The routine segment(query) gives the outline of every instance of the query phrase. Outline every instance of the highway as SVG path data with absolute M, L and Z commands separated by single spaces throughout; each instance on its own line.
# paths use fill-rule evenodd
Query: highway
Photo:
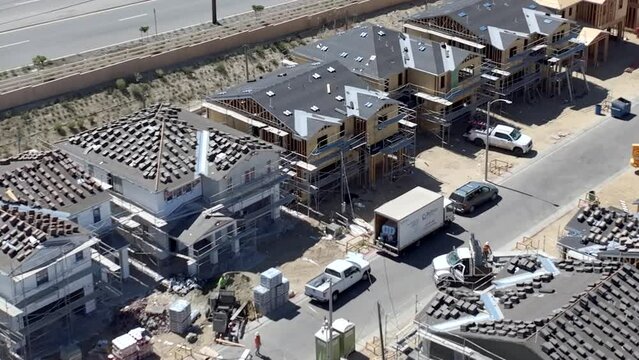
M 555 214 L 561 207 L 568 206 L 588 191 L 596 187 L 628 166 L 629 149 L 639 131 L 639 123 L 637 119 L 626 121 L 608 118 L 581 135 L 543 154 L 499 184 L 502 201 L 473 217 L 457 216 L 456 223 L 459 227 L 452 226 L 449 234 L 442 233 L 424 241 L 403 259 L 397 260 L 376 255 L 371 260 L 372 273 L 375 279 L 372 284 L 361 284 L 338 300 L 335 309 L 334 318 L 343 317 L 355 323 L 358 341 L 377 334 L 376 302 L 380 301 L 383 312 L 383 320 L 390 334 L 410 322 L 415 314 L 435 292 L 430 263 L 433 257 L 449 251 L 468 239 L 472 231 L 480 241 L 490 241 L 493 249 L 510 250 L 514 240 Z M 242 342 L 251 348 L 254 331 L 259 330 L 263 345 L 261 353 L 273 359 L 297 359 L 302 360 L 314 358 L 314 334 L 322 324 L 328 312 L 325 308 L 309 302 L 306 297 L 279 314 L 275 321 L 264 320 L 250 328 Z M 222 355 L 230 359 L 237 350 L 227 347 Z M 633 114 L 639 112 L 639 107 L 634 107 Z
M 0 0 L 0 71 L 30 64 L 34 55 L 43 55 L 50 59 L 61 57 L 136 39 L 144 35 L 138 30 L 143 26 L 149 26 L 148 36 L 211 21 L 211 0 L 191 0 L 187 2 L 178 0 Z M 217 0 L 218 19 L 246 12 L 252 12 L 252 4 L 259 4 L 267 7 L 288 2 L 292 0 L 267 0 L 251 1 Z M 157 19 L 157 29 L 155 25 Z

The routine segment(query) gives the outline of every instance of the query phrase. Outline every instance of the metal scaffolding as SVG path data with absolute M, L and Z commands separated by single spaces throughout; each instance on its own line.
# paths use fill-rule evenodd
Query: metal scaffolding
M 77 249 L 78 245 L 71 243 L 60 244 L 59 255 L 53 264 L 55 282 L 43 291 L 32 294 L 24 288 L 24 281 L 20 281 L 21 286 L 15 288 L 16 298 L 7 300 L 5 311 L 7 321 L 11 322 L 12 318 L 9 314 L 9 303 L 13 306 L 22 311 L 21 317 L 15 317 L 22 322 L 17 324 L 18 330 L 13 329 L 9 323 L 0 322 L 0 336 L 10 348 L 18 350 L 15 355 L 25 359 L 35 358 L 56 352 L 59 348 L 61 337 L 67 337 L 61 341 L 69 345 L 72 341 L 71 335 L 73 327 L 72 317 L 76 312 L 85 311 L 85 305 L 92 300 L 102 304 L 122 295 L 122 286 L 119 268 L 115 269 L 103 266 L 102 257 L 109 258 L 111 262 L 117 257 L 116 250 L 105 244 L 97 238 L 90 235 L 91 266 L 86 270 L 71 275 L 75 268 L 69 268 L 63 259 L 71 252 Z M 70 292 L 68 288 L 70 283 L 90 274 L 92 275 L 93 285 L 93 292 L 86 295 L 83 288 Z M 52 294 L 57 294 L 57 300 L 31 312 L 26 310 L 29 303 Z M 10 276 L 18 276 L 21 268 L 12 268 Z M 64 322 L 59 326 L 51 326 L 58 321 Z

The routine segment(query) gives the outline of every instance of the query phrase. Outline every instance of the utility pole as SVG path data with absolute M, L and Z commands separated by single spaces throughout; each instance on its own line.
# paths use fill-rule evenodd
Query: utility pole
M 327 358 L 328 360 L 332 360 L 332 325 L 333 319 L 332 321 L 333 311 L 333 299 L 332 284 L 332 280 L 329 280 L 329 313 L 328 334 L 328 345 Z
M 157 9 L 153 8 L 154 21 L 155 27 L 155 33 L 156 37 L 158 35 L 158 31 L 157 18 L 156 10 Z
M 490 117 L 491 111 L 490 113 L 491 104 L 498 102 L 504 102 L 511 105 L 512 101 L 505 99 L 494 99 L 496 100 L 489 101 L 487 105 L 486 120 L 486 128 L 485 149 L 485 154 L 484 177 L 484 181 L 488 181 L 488 167 L 489 163 L 488 159 L 489 155 L 489 150 L 490 128 Z
M 217 20 L 217 7 L 216 0 L 211 0 L 212 12 L 212 23 L 213 25 L 217 25 L 219 24 Z
M 244 51 L 245 63 L 246 79 L 247 83 L 249 80 L 249 75 L 248 58 L 248 46 L 246 45 L 244 45 Z
M 379 331 L 381 350 L 381 354 L 382 360 L 386 360 L 384 348 L 384 341 L 382 324 L 381 319 L 381 306 L 378 300 L 377 305 L 378 321 Z
M 18 126 L 17 131 L 17 147 L 18 153 L 21 153 L 21 149 L 22 131 L 22 127 L 20 126 Z

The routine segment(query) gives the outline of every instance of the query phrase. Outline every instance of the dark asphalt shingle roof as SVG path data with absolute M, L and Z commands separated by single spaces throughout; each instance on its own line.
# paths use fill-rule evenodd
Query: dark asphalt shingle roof
M 245 83 L 207 97 L 206 101 L 213 103 L 227 100 L 251 98 L 270 113 L 289 131 L 303 138 L 313 135 L 316 131 L 329 124 L 342 122 L 347 116 L 356 116 L 365 118 L 387 104 L 400 104 L 397 100 L 389 99 L 385 93 L 368 88 L 368 84 L 337 61 L 331 61 L 326 63 L 314 62 L 278 69 L 253 82 Z M 365 106 L 357 100 L 359 94 L 370 94 L 370 106 Z
M 364 25 L 314 43 L 293 49 L 293 52 L 307 58 L 317 61 L 338 61 L 347 68 L 357 74 L 359 73 L 377 79 L 386 79 L 403 71 L 407 68 L 412 68 L 435 75 L 440 75 L 451 69 L 440 43 L 429 41 L 376 25 Z M 453 59 L 453 66 L 457 67 L 472 53 L 455 47 L 448 46 L 448 57 Z M 407 61 L 405 49 L 409 51 L 411 55 Z M 360 57 L 364 60 L 356 61 Z
M 639 219 L 632 215 L 614 207 L 605 208 L 596 206 L 591 206 L 586 208 L 582 208 L 577 211 L 565 227 L 565 236 L 559 239 L 558 246 L 576 251 L 585 255 L 597 257 L 606 257 L 611 256 L 618 257 L 635 258 L 639 257 Z M 599 214 L 595 215 L 598 210 Z
M 547 9 L 538 5 L 531 0 L 492 1 L 488 0 L 441 0 L 433 4 L 429 4 L 426 10 L 410 17 L 409 20 L 421 20 L 441 16 L 447 16 L 466 28 L 479 38 L 499 49 L 506 49 L 518 37 L 526 37 L 531 34 L 536 33 L 547 35 L 553 33 L 559 26 L 568 21 L 556 16 L 551 16 L 551 12 Z
M 220 178 L 230 170 L 234 164 L 258 150 L 277 151 L 274 145 L 268 143 L 197 115 L 166 104 L 157 104 L 96 129 L 86 131 L 71 137 L 63 142 L 56 144 L 61 150 L 68 152 L 89 163 L 155 192 L 156 177 L 159 157 L 161 152 L 160 180 L 157 192 L 169 188 L 176 188 L 193 180 L 196 162 L 197 134 L 199 130 L 209 132 L 209 147 L 206 155 L 208 163 L 208 176 L 215 179 Z M 160 134 L 164 120 L 164 135 Z
M 18 206 L 10 206 L 5 204 L 0 207 L 0 270 L 9 273 L 12 269 L 25 262 L 37 253 L 44 250 L 42 245 L 51 240 L 67 239 L 80 236 L 86 239 L 87 235 L 75 224 L 65 219 L 58 217 L 48 209 L 40 210 L 20 210 Z
M 24 205 L 34 208 L 44 208 L 62 211 L 74 214 L 85 210 L 109 200 L 109 194 L 82 168 L 60 150 L 46 152 L 32 151 L 25 152 L 9 158 L 0 160 L 0 202 Z
M 224 226 L 234 221 L 233 218 L 219 211 L 212 211 L 209 209 L 193 215 L 183 218 L 178 221 L 172 222 L 167 230 L 169 235 L 177 239 L 186 246 L 191 246 L 216 229 Z
M 542 293 L 534 285 L 535 281 L 490 291 L 499 300 L 499 308 L 504 318 L 499 320 L 486 320 L 486 316 L 460 326 L 457 330 L 450 330 L 457 335 L 472 341 L 481 340 L 484 348 L 502 357 L 518 345 L 532 350 L 526 358 L 545 360 L 567 359 L 576 354 L 591 354 L 595 351 L 601 352 L 600 358 L 631 358 L 639 350 L 638 325 L 636 319 L 639 315 L 639 270 L 631 265 L 610 261 L 589 263 L 567 260 L 554 263 L 560 272 L 546 279 L 539 277 L 541 288 L 555 291 Z M 447 295 L 439 294 L 419 314 L 417 320 L 421 323 L 431 325 L 431 329 L 442 323 L 481 313 L 468 311 L 471 303 L 476 303 L 477 299 L 469 290 L 471 300 L 464 292 L 453 290 Z M 514 276 L 527 271 L 520 269 Z M 506 308 L 505 302 L 509 303 L 510 308 Z M 525 291 L 529 285 L 531 291 Z

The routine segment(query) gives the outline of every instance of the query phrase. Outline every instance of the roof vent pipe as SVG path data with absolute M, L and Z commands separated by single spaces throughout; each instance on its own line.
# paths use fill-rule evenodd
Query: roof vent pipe
M 326 87 L 327 94 L 331 94 L 331 87 L 329 82 L 328 84 L 327 82 Z

